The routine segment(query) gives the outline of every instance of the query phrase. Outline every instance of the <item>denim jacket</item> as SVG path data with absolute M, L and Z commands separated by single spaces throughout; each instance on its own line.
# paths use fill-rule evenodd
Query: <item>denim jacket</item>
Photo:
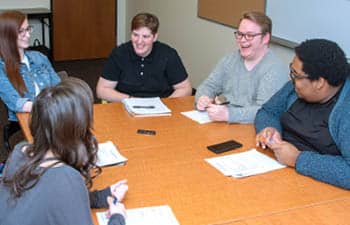
M 25 55 L 27 56 L 30 66 L 30 70 L 28 70 L 28 67 L 23 63 L 20 64 L 20 73 L 25 83 L 27 90 L 22 98 L 9 80 L 7 76 L 5 68 L 5 64 L 2 58 L 0 58 L 0 97 L 7 106 L 8 110 L 8 119 L 11 121 L 17 121 L 16 114 L 17 112 L 21 112 L 24 105 L 27 101 L 34 101 L 35 97 L 35 87 L 34 82 L 36 83 L 40 91 L 46 87 L 55 85 L 59 83 L 60 79 L 57 74 L 52 67 L 47 57 L 39 52 L 35 51 L 25 51 Z

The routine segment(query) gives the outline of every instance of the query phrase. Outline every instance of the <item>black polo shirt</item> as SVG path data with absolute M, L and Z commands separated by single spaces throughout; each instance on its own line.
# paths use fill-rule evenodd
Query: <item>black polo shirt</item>
M 131 41 L 130 41 L 113 49 L 103 69 L 103 78 L 112 81 L 118 81 L 117 85 L 115 89 L 120 92 L 128 94 L 135 97 L 168 97 L 174 90 L 172 86 L 185 80 L 188 76 L 183 64 L 176 50 L 165 44 L 160 42 L 154 42 L 152 50 L 150 54 L 144 58 L 137 55 L 134 51 Z

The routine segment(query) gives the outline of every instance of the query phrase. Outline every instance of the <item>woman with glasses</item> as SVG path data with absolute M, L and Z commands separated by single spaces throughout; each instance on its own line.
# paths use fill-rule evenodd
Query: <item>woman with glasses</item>
M 238 48 L 221 59 L 209 76 L 198 88 L 195 98 L 196 102 L 196 108 L 199 110 L 206 110 L 213 121 L 225 121 L 231 123 L 253 123 L 257 111 L 261 106 L 265 102 L 278 90 L 279 90 L 288 79 L 288 71 L 287 67 L 269 48 L 269 44 L 271 37 L 271 32 L 272 22 L 265 14 L 258 12 L 249 12 L 244 14 L 240 21 L 239 27 L 235 33 L 235 37 Z M 224 96 L 225 101 L 231 103 L 227 105 L 217 104 L 221 102 L 215 101 L 217 96 Z
M 256 133 L 256 145 L 264 148 L 268 147 L 273 151 L 278 161 L 295 169 L 299 173 L 327 183 L 347 189 L 350 189 L 350 101 L 350 68 L 344 53 L 336 43 L 323 39 L 312 39 L 304 42 L 295 48 L 295 56 L 290 66 L 290 81 L 267 102 L 262 107 L 258 112 L 255 121 Z
M 28 21 L 26 15 L 17 11 L 5 11 L 0 16 L 0 82 L 1 86 L 0 91 L 0 96 L 7 107 L 10 121 L 17 121 L 16 112 L 30 112 L 31 110 L 33 101 L 43 88 L 55 85 L 60 82 L 60 79 L 52 67 L 47 57 L 40 53 L 35 51 L 26 51 L 25 49 L 29 47 L 29 40 L 32 27 L 28 25 Z

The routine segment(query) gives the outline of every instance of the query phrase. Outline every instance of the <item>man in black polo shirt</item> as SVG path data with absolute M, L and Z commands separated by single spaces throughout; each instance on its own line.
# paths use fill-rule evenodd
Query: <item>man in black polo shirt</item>
M 125 98 L 134 97 L 178 97 L 191 95 L 192 89 L 187 73 L 176 50 L 165 44 L 157 41 L 159 24 L 157 16 L 147 13 L 140 13 L 133 18 L 131 26 L 131 41 L 123 44 L 113 49 L 103 69 L 103 73 L 98 82 L 97 87 L 97 97 L 111 102 L 120 101 Z

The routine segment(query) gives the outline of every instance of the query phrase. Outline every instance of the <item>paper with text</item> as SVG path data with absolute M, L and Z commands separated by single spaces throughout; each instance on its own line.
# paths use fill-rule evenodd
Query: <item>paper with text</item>
M 150 98 L 126 98 L 121 101 L 124 105 L 127 111 L 134 116 L 154 116 L 171 115 L 171 110 L 163 103 L 159 97 L 154 97 Z
M 187 117 L 201 124 L 212 122 L 212 121 L 209 117 L 207 111 L 203 111 L 193 110 L 192 111 L 182 112 L 180 113 Z
M 232 176 L 238 178 L 259 174 L 274 170 L 279 169 L 286 167 L 285 165 L 281 164 L 275 160 L 259 152 L 252 148 L 251 150 L 244 152 L 227 155 L 224 156 L 205 159 L 208 163 L 217 169 L 226 176 Z
M 106 141 L 108 142 L 98 144 L 97 161 L 96 163 L 97 165 L 102 167 L 103 166 L 114 165 L 124 163 L 127 161 L 127 158 L 126 158 L 120 154 L 120 153 L 116 147 L 111 141 Z
M 160 206 L 149 207 L 130 209 L 126 210 L 126 224 L 129 225 L 179 225 L 179 224 L 171 209 L 168 205 L 164 205 Z M 108 223 L 107 213 L 105 212 L 99 212 L 97 213 L 96 214 L 99 225 L 107 225 Z

